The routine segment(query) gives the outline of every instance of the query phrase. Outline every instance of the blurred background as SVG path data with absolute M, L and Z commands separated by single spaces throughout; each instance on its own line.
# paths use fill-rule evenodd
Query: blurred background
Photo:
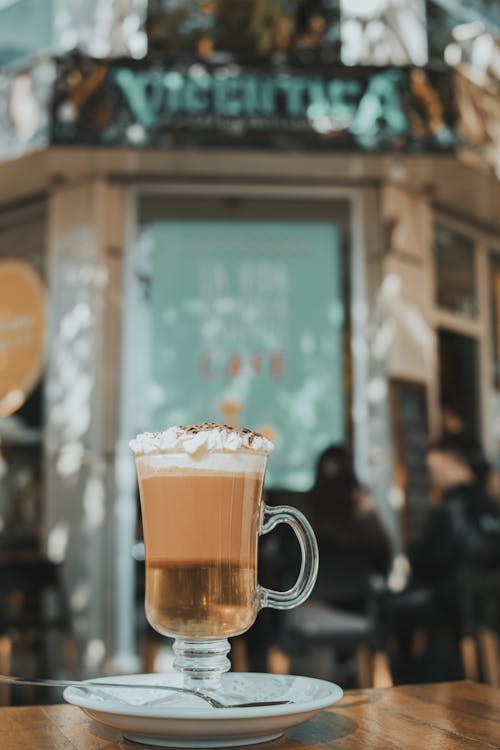
M 267 502 L 297 504 L 312 521 L 320 541 L 321 573 L 311 601 L 288 616 L 264 610 L 248 635 L 233 641 L 233 668 L 292 672 L 325 677 L 348 687 L 469 677 L 500 685 L 500 186 L 500 6 L 492 0 L 94 0 L 0 0 L 0 672 L 46 676 L 87 676 L 169 668 L 170 652 L 146 624 L 143 611 L 144 563 L 135 469 L 127 442 L 139 431 L 210 420 L 255 428 L 277 442 L 266 481 Z M 297 551 L 286 530 L 261 539 L 261 583 L 285 588 L 296 575 Z M 1 688 L 4 703 L 48 698 Z

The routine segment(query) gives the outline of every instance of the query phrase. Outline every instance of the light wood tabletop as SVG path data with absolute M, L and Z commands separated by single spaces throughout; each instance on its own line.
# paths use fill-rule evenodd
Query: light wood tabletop
M 330 710 L 323 712 L 310 721 L 289 731 L 284 737 L 273 742 L 256 746 L 264 750 L 320 750 L 327 747 L 336 750 L 491 750 L 500 749 L 500 690 L 470 682 L 457 682 L 435 685 L 413 686 L 347 692 L 342 701 Z M 92 722 L 78 708 L 67 705 L 8 707 L 0 709 L 0 750 L 119 750 L 146 747 L 122 740 L 117 732 Z

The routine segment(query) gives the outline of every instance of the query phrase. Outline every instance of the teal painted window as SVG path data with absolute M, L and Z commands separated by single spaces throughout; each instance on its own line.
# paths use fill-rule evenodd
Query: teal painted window
M 209 420 L 222 421 L 236 420 L 242 425 L 274 435 L 277 447 L 269 466 L 268 485 L 298 490 L 308 489 L 312 483 L 316 458 L 327 444 L 344 440 L 343 375 L 343 313 L 340 232 L 334 223 L 319 221 L 183 221 L 161 220 L 143 225 L 139 243 L 141 260 L 136 263 L 136 314 L 139 369 L 143 370 L 144 404 L 138 405 L 139 429 L 161 429 L 173 423 L 183 424 Z

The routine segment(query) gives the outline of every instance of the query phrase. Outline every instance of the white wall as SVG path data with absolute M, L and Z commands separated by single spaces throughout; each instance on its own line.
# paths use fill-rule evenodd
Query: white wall
M 436 342 L 433 317 L 434 278 L 433 257 L 433 216 L 429 199 L 424 195 L 409 192 L 400 187 L 389 184 L 384 187 L 382 193 L 382 218 L 387 230 L 387 238 L 382 270 L 381 283 L 385 283 L 387 290 L 383 304 L 387 316 L 393 323 L 393 337 L 388 356 L 388 376 L 417 381 L 428 385 L 429 413 L 432 432 L 437 429 L 437 367 Z

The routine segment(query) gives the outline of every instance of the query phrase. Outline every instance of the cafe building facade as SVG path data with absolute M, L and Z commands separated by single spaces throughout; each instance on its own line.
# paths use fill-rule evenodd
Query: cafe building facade
M 367 65 L 365 58 L 343 61 L 338 47 L 322 43 L 320 18 L 312 15 L 290 58 L 275 30 L 273 56 L 243 45 L 240 59 L 206 31 L 173 48 L 165 15 L 150 13 L 146 27 L 151 51 L 142 59 L 85 54 L 40 55 L 1 73 L 0 285 L 7 261 L 16 260 L 21 275 L 31 268 L 43 286 L 45 341 L 35 343 L 33 308 L 13 303 L 0 318 L 5 373 L 31 341 L 30 357 L 0 394 L 4 534 L 8 532 L 12 501 L 22 506 L 21 523 L 39 530 L 50 558 L 65 563 L 73 615 L 86 672 L 129 669 L 138 665 L 136 576 L 138 541 L 138 508 L 135 469 L 127 442 L 139 431 L 210 419 L 257 428 L 277 441 L 268 476 L 269 489 L 302 494 L 313 484 L 316 457 L 330 443 L 345 443 L 352 449 L 359 478 L 371 489 L 398 556 L 422 519 L 426 504 L 425 445 L 440 429 L 440 404 L 445 401 L 459 410 L 468 431 L 480 438 L 493 463 L 500 450 L 500 217 L 492 90 L 478 85 L 466 64 L 467 45 L 452 42 L 463 54 L 461 66 L 431 66 L 409 46 L 409 59 Z

